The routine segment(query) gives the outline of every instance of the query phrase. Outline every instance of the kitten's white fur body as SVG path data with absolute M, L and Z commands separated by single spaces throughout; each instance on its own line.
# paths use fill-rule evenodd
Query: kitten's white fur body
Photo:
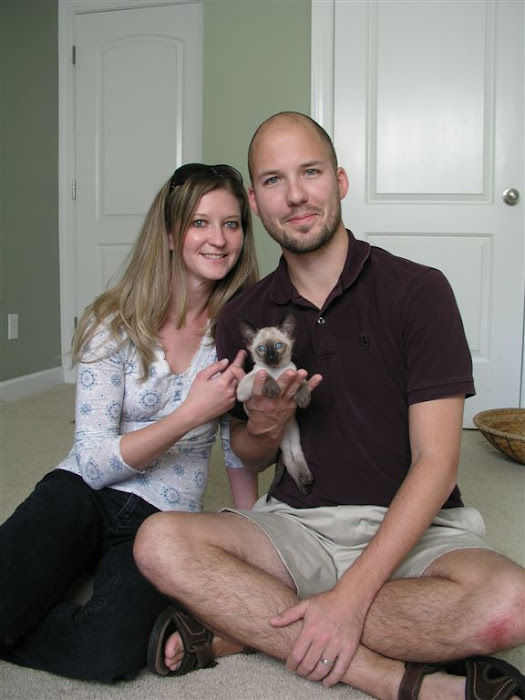
M 275 397 L 281 392 L 275 380 L 284 372 L 289 369 L 296 370 L 296 366 L 291 360 L 291 352 L 293 344 L 293 330 L 296 325 L 292 315 L 288 314 L 281 322 L 279 326 L 262 328 L 258 330 L 245 321 L 241 325 L 241 332 L 254 361 L 254 367 L 240 382 L 237 389 L 237 397 L 239 401 L 245 402 L 251 397 L 254 378 L 258 371 L 263 370 L 269 375 L 266 381 L 264 389 L 265 394 L 271 397 Z M 310 492 L 313 482 L 313 478 L 301 448 L 299 427 L 293 415 L 285 426 L 284 435 L 280 446 L 282 454 L 281 461 L 301 491 L 306 494 Z M 304 408 L 310 403 L 310 393 L 305 381 L 295 396 L 295 400 L 300 407 Z M 260 348 L 268 348 L 270 344 L 282 346 L 282 356 L 278 353 L 271 353 L 271 358 L 275 364 L 269 364 L 259 351 Z

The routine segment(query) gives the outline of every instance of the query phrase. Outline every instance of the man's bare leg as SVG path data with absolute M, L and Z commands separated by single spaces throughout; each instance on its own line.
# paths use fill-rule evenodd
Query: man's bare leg
M 455 550 L 441 557 L 429 566 L 422 578 L 397 580 L 384 585 L 367 614 L 362 642 L 380 653 L 406 660 L 425 661 L 448 660 L 478 654 L 490 654 L 525 643 L 525 570 L 502 555 L 483 549 Z
M 272 656 L 286 660 L 299 633 L 301 622 L 282 628 L 275 628 L 269 624 L 269 618 L 297 603 L 292 580 L 267 537 L 252 523 L 235 514 L 205 515 L 171 514 L 158 514 L 147 521 L 139 532 L 136 545 L 137 561 L 143 573 L 165 593 L 181 601 L 202 621 L 217 634 L 244 645 L 252 646 Z M 418 633 L 419 615 L 412 614 L 410 634 L 398 634 L 396 620 L 392 621 L 385 605 L 395 604 L 396 616 L 415 608 L 426 619 L 429 613 L 422 600 L 418 606 L 413 594 L 427 595 L 439 593 L 440 611 L 443 603 L 440 585 L 450 582 L 429 579 L 387 583 L 388 588 L 383 599 L 378 596 L 371 612 L 372 619 L 365 628 L 365 646 L 360 646 L 342 681 L 380 698 L 395 700 L 404 670 L 404 663 L 393 659 L 441 660 L 443 643 L 439 634 L 433 634 L 438 640 L 437 651 L 429 650 L 429 631 L 426 627 L 423 640 Z M 464 698 L 464 679 L 443 674 L 432 674 L 424 679 L 420 699 Z M 313 680 L 323 680 L 328 670 L 320 665 L 310 668 L 303 666 L 297 671 Z M 450 659 L 477 653 L 478 649 L 458 650 L 454 652 L 447 648 Z M 374 628 L 380 625 L 385 632 L 385 620 L 388 624 L 386 636 Z M 401 594 L 396 600 L 396 586 L 402 583 Z M 411 591 L 404 584 L 419 585 Z M 375 650 L 374 643 L 382 649 L 380 654 Z M 440 616 L 436 613 L 434 617 L 434 625 Z
M 135 554 L 140 569 L 162 592 L 180 601 L 214 633 L 229 640 L 235 640 L 244 646 L 250 646 L 284 661 L 288 657 L 301 625 L 297 623 L 280 630 L 271 626 L 269 620 L 276 614 L 297 602 L 292 579 L 266 535 L 248 520 L 234 514 L 207 514 L 161 513 L 147 520 L 140 529 L 136 539 Z M 347 682 L 379 698 L 396 698 L 405 666 L 400 662 L 383 658 L 361 646 L 355 657 Z M 327 669 L 323 666 L 317 679 L 315 672 L 310 675 L 313 680 L 321 680 Z

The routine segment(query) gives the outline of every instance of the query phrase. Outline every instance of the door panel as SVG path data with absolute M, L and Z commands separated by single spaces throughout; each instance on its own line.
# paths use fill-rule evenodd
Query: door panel
M 490 158 L 490 137 L 492 120 L 490 95 L 494 68 L 492 45 L 495 18 L 494 7 L 485 13 L 484 3 L 470 2 L 411 2 L 371 3 L 369 20 L 370 84 L 370 106 L 373 119 L 370 125 L 370 175 L 371 197 L 377 201 L 402 197 L 424 201 L 428 195 L 450 201 L 450 196 L 484 195 L 484 166 Z M 469 39 L 467 51 L 463 40 L 466 35 Z
M 465 426 L 471 427 L 473 414 L 488 407 L 519 406 L 522 356 L 524 288 L 524 239 L 523 198 L 514 207 L 503 203 L 502 192 L 512 186 L 523 192 L 523 3 L 471 1 L 441 2 L 368 1 L 351 3 L 335 0 L 334 23 L 334 140 L 340 163 L 349 172 L 350 191 L 343 203 L 344 220 L 356 235 L 400 255 L 441 269 L 451 282 L 459 304 L 473 358 L 477 395 L 466 402 Z
M 144 217 L 155 193 L 176 167 L 184 162 L 201 159 L 202 105 L 202 4 L 177 5 L 78 14 L 75 20 L 76 42 L 76 268 L 77 274 L 76 311 L 79 316 L 85 307 L 113 281 L 135 240 Z

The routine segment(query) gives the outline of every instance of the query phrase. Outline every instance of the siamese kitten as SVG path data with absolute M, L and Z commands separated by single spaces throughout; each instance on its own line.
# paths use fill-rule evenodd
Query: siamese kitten
M 291 360 L 292 350 L 294 341 L 295 319 L 292 314 L 286 314 L 277 326 L 271 326 L 257 329 L 247 321 L 240 321 L 241 335 L 254 361 L 254 367 L 240 382 L 237 389 L 237 399 L 243 402 L 250 398 L 255 374 L 263 368 L 268 374 L 263 390 L 265 395 L 271 398 L 277 397 L 281 391 L 276 380 L 286 369 L 296 369 L 296 365 Z M 283 439 L 281 443 L 281 459 L 277 466 L 275 483 L 283 464 L 301 492 L 305 494 L 311 493 L 313 478 L 301 448 L 299 427 L 293 415 L 286 425 Z M 305 408 L 309 405 L 311 396 L 305 380 L 294 397 L 299 408 Z

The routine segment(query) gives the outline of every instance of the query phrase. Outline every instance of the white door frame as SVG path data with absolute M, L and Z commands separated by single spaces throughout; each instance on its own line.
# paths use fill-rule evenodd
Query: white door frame
M 58 107 L 59 129 L 59 158 L 58 163 L 59 201 L 58 208 L 60 288 L 60 312 L 62 365 L 64 382 L 75 382 L 75 373 L 71 366 L 70 349 L 74 326 L 76 292 L 75 269 L 76 264 L 75 235 L 75 212 L 72 194 L 72 186 L 75 176 L 75 79 L 72 58 L 72 48 L 75 43 L 75 20 L 77 15 L 95 12 L 194 3 L 203 0 L 58 0 L 58 69 L 59 103 Z
M 335 0 L 311 0 L 311 97 L 310 114 L 333 138 L 334 114 L 334 46 L 335 24 Z
M 310 109 L 311 116 L 323 126 L 330 136 L 333 136 L 334 114 L 334 46 L 335 24 L 335 0 L 311 0 L 311 100 Z M 525 318 L 524 320 L 524 332 L 522 348 L 522 364 L 520 394 L 520 406 L 525 408 Z M 521 197 L 525 199 L 525 192 L 521 192 Z M 524 73 L 525 71 L 525 56 L 524 58 Z M 525 152 L 523 156 L 525 164 Z

